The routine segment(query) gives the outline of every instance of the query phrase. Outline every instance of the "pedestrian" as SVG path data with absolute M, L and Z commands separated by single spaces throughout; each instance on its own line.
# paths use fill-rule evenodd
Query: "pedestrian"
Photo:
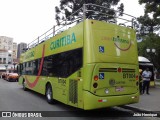
M 145 72 L 144 70 L 142 74 L 143 82 L 143 95 L 146 89 L 146 92 L 149 96 L 149 89 L 150 83 L 150 79 L 152 75 L 152 74 L 149 70 L 149 68 L 146 68 Z
M 139 91 L 141 95 L 142 93 L 143 82 L 142 75 L 142 69 L 139 69 Z

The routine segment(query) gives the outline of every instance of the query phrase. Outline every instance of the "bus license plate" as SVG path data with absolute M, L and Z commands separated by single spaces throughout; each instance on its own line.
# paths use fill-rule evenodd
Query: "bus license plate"
M 117 92 L 122 91 L 124 91 L 124 88 L 122 87 L 116 87 L 115 89 Z

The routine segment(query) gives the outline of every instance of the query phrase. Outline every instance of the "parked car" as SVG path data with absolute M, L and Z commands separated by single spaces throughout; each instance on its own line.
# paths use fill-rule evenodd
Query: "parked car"
M 4 79 L 6 75 L 6 73 L 4 71 L 1 75 L 1 78 Z
M 4 73 L 3 75 L 3 79 L 6 80 L 7 80 L 7 77 L 9 73 Z
M 19 75 L 16 73 L 8 73 L 6 80 L 10 82 L 11 81 L 18 81 Z

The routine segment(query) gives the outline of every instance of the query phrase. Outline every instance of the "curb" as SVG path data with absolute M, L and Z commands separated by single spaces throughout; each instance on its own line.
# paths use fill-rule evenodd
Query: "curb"
M 132 111 L 143 113 L 146 112 L 148 113 L 157 114 L 157 117 L 160 117 L 160 112 L 156 111 L 147 110 L 142 108 L 135 107 L 128 105 L 124 105 L 126 106 L 118 106 L 125 109 L 133 110 Z

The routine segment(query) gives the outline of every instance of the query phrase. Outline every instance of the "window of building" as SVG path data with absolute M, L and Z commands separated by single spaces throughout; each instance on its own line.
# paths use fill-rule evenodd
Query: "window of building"
M 6 64 L 6 58 L 3 58 L 3 64 Z
M 7 41 L 8 40 L 4 39 L 4 42 L 7 43 Z
M 2 64 L 2 58 L 0 58 L 0 64 Z
M 12 41 L 10 39 L 8 42 L 8 45 L 11 45 L 12 43 Z

